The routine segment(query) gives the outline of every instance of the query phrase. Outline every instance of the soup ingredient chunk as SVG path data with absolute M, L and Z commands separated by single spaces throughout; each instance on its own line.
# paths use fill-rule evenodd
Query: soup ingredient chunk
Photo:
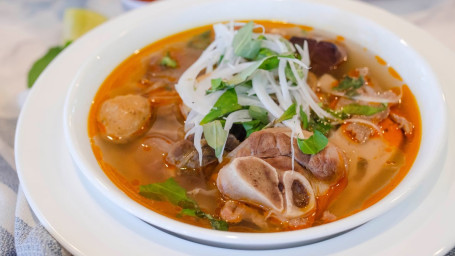
M 243 142 L 239 146 L 236 150 L 231 153 L 236 157 L 249 156 L 255 156 L 263 158 L 268 158 L 280 156 L 292 156 L 291 138 L 291 130 L 287 128 L 272 128 L 253 133 Z M 295 138 L 293 141 L 294 155 L 296 161 L 311 172 L 316 177 L 320 179 L 331 179 L 338 175 L 340 171 L 345 169 L 343 158 L 343 153 L 337 147 L 330 143 L 321 151 L 316 154 L 305 154 L 298 150 L 298 146 Z M 308 137 L 309 132 L 305 132 Z
M 315 196 L 310 183 L 303 175 L 298 172 L 290 170 L 282 171 L 277 169 L 262 159 L 257 157 L 248 156 L 236 158 L 220 170 L 217 180 L 217 185 L 221 193 L 230 199 L 245 203 L 259 208 L 267 212 L 271 215 L 280 220 L 286 220 L 306 216 L 315 211 L 316 205 Z M 247 214 L 245 209 L 241 208 L 237 211 L 227 211 L 233 207 L 225 207 L 221 216 L 225 217 L 227 221 L 239 221 L 235 218 L 243 217 L 251 220 L 251 211 Z
M 292 44 L 303 45 L 306 40 L 308 45 L 311 62 L 311 71 L 318 75 L 320 75 L 335 69 L 347 60 L 347 54 L 345 49 L 340 45 L 332 42 L 326 41 L 320 41 L 313 39 L 302 37 L 293 37 L 289 40 Z
M 125 143 L 143 133 L 148 125 L 151 117 L 151 104 L 147 99 L 139 95 L 124 95 L 122 96 L 117 96 L 107 100 L 102 104 L 97 116 L 97 121 L 102 128 L 101 131 L 105 138 L 115 143 Z
M 231 199 L 238 200 L 255 204 L 259 204 L 278 212 L 282 212 L 284 208 L 282 195 L 278 187 L 279 183 L 278 174 L 275 168 L 259 158 L 253 157 L 240 157 L 234 159 L 231 163 L 220 170 L 217 180 L 217 186 L 221 193 L 228 195 Z

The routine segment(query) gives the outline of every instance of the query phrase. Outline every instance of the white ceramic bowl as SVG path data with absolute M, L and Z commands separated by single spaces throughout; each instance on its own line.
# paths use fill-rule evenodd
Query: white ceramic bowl
M 69 149 L 80 170 L 103 195 L 124 210 L 153 225 L 182 237 L 198 242 L 225 247 L 255 249 L 290 247 L 319 241 L 352 229 L 380 215 L 395 206 L 418 187 L 439 159 L 447 132 L 444 96 L 431 69 L 418 53 L 403 39 L 403 35 L 398 35 L 366 18 L 367 15 L 377 19 L 383 15 L 393 21 L 395 17 L 361 3 L 350 3 L 351 9 L 345 10 L 335 7 L 328 1 L 270 0 L 197 0 L 193 1 L 163 1 L 137 10 L 97 28 L 89 33 L 98 33 L 103 30 L 118 31 L 115 36 L 103 38 L 104 42 L 99 49 L 94 49 L 95 53 L 87 57 L 86 63 L 80 69 L 67 96 L 64 109 L 64 130 Z M 297 24 L 304 24 L 340 35 L 355 41 L 382 57 L 397 70 L 417 98 L 422 120 L 422 137 L 420 150 L 413 166 L 403 181 L 386 197 L 374 205 L 356 214 L 329 224 L 296 231 L 261 234 L 216 231 L 197 227 L 173 220 L 145 208 L 128 197 L 111 182 L 100 168 L 92 152 L 87 131 L 88 115 L 92 100 L 101 84 L 113 69 L 136 50 L 140 49 L 161 38 L 199 26 L 223 21 L 252 19 L 261 20 L 281 20 Z M 393 30 L 393 22 L 389 28 Z

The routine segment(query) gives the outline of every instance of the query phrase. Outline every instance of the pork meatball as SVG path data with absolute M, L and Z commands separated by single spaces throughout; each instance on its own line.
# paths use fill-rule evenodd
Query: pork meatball
M 122 96 L 117 96 L 107 100 L 102 104 L 97 116 L 97 120 L 101 127 L 101 134 L 103 134 L 106 139 L 115 143 L 125 143 L 144 132 L 150 121 L 151 115 L 151 105 L 147 98 L 145 98 L 139 95 L 124 95 Z

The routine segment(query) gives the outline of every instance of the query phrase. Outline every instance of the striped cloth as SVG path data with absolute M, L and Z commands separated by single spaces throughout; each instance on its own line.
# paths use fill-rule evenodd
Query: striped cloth
M 37 219 L 26 200 L 21 188 L 14 165 L 13 148 L 13 142 L 16 119 L 0 119 L 0 218 L 0 256 L 29 255 L 54 255 L 58 256 L 63 255 L 71 255 L 68 251 L 63 248 L 46 230 Z

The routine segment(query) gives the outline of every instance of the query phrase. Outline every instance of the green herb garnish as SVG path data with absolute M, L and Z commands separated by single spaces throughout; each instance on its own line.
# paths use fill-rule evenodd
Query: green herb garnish
M 180 213 L 181 215 L 185 215 L 202 218 L 208 219 L 213 229 L 220 230 L 228 230 L 228 226 L 227 222 L 213 218 L 214 217 L 206 213 L 201 210 L 196 202 L 187 196 L 186 190 L 177 183 L 172 177 L 161 183 L 156 183 L 145 185 L 139 186 L 139 194 L 147 198 L 157 200 L 168 201 L 173 204 L 181 207 L 182 209 Z
M 211 88 L 206 91 L 206 94 L 208 94 L 212 93 L 216 91 L 223 90 L 228 88 L 232 88 L 235 87 L 228 84 L 220 78 L 216 78 L 211 80 Z
M 228 135 L 228 132 L 224 130 L 220 121 L 218 120 L 214 120 L 216 121 L 213 121 L 203 125 L 203 128 L 204 136 L 207 142 L 207 144 L 215 150 L 215 154 L 218 159 L 221 155 Z
M 249 109 L 249 115 L 254 119 L 258 120 L 263 123 L 267 124 L 269 122 L 268 111 L 265 109 L 261 107 L 255 106 L 250 106 Z
M 292 117 L 296 115 L 296 104 L 294 103 L 286 109 L 284 113 L 277 119 L 275 123 L 278 123 L 287 120 L 291 119 Z
M 333 87 L 333 90 L 340 91 L 344 91 L 347 96 L 352 97 L 357 95 L 359 94 L 355 91 L 359 88 L 363 86 L 365 82 L 362 76 L 355 78 L 349 76 L 345 76 L 339 83 L 337 86 Z
M 298 146 L 301 151 L 305 154 L 316 154 L 322 150 L 327 146 L 328 142 L 328 140 L 326 136 L 317 130 L 315 130 L 312 136 L 311 136 L 307 139 L 302 139 L 298 138 L 297 141 Z
M 37 60 L 35 62 L 30 69 L 28 73 L 27 82 L 27 88 L 31 88 L 39 76 L 58 54 L 62 52 L 67 46 L 71 44 L 72 41 L 68 41 L 62 46 L 56 46 L 49 49 L 46 54 Z
M 161 59 L 160 64 L 160 65 L 171 68 L 175 68 L 179 65 L 177 65 L 177 61 L 173 59 L 170 56 L 168 51 L 165 56 Z
M 259 120 L 251 120 L 253 121 L 243 122 L 242 124 L 246 132 L 246 137 L 248 137 L 254 132 L 262 130 L 267 124 L 264 123 Z
M 243 57 L 247 59 L 254 59 L 258 54 L 261 47 L 261 41 L 256 39 L 255 41 L 252 37 L 254 24 L 251 20 L 245 25 L 237 31 L 236 35 L 234 36 L 232 44 L 234 49 L 234 53 L 238 56 Z
M 381 105 L 377 107 L 366 105 L 362 105 L 354 103 L 353 103 L 343 107 L 341 111 L 346 114 L 349 115 L 361 115 L 370 116 L 383 111 L 387 109 L 387 104 L 381 104 Z
M 285 75 L 288 80 L 290 80 L 293 84 L 297 84 L 297 79 L 294 74 L 294 73 L 291 68 L 289 63 L 288 63 L 285 68 Z M 304 76 L 303 72 L 300 68 L 296 68 L 296 72 L 298 73 L 299 77 L 303 77 Z
M 240 109 L 242 108 L 242 106 L 238 104 L 238 100 L 237 95 L 235 91 L 236 90 L 232 88 L 227 90 L 219 97 L 219 98 L 214 105 L 208 114 L 204 117 L 200 123 L 200 125 L 203 125 L 208 123 L 214 120 L 222 117 L 225 115 Z
M 300 106 L 300 111 L 299 111 L 301 122 L 302 120 L 302 127 L 304 130 L 308 130 L 308 127 L 309 123 L 307 114 L 304 112 L 302 106 Z

